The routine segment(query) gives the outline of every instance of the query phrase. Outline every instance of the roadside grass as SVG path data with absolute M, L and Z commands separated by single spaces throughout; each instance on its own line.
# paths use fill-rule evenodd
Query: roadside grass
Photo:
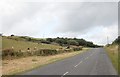
M 2 37 L 0 35 L 0 51 L 2 48 Z
M 66 58 L 71 57 L 86 51 L 89 49 L 87 48 L 82 48 L 84 49 L 80 51 L 72 52 L 64 53 L 55 55 L 47 56 L 35 56 L 22 58 L 18 59 L 8 60 L 3 60 L 3 65 L 2 69 L 3 75 L 12 75 L 17 74 L 15 75 L 28 71 L 38 68 L 39 68 L 45 65 L 58 61 Z
M 119 67 L 118 63 L 119 65 L 118 60 L 119 60 L 118 57 L 118 45 L 112 45 L 108 47 L 105 47 L 106 51 L 107 51 L 108 55 L 110 58 L 113 65 L 119 74 L 120 74 L 120 71 L 117 70 L 119 70 L 118 67 L 119 69 L 118 65 Z
M 3 75 L 10 75 L 17 74 L 21 72 L 26 72 L 24 71 L 30 70 L 46 65 L 50 63 L 52 63 L 56 61 L 61 60 L 65 58 L 67 58 L 78 54 L 84 51 L 88 50 L 88 48 L 83 48 L 83 50 L 79 51 L 67 52 L 55 55 L 43 56 L 34 56 L 36 55 L 31 56 L 23 57 L 15 59 L 6 59 L 2 61 L 2 69 L 1 67 Z M 63 47 L 58 45 L 46 44 L 31 42 L 27 41 L 22 38 L 20 38 L 16 36 L 13 37 L 9 37 L 11 38 L 6 37 L 2 37 L 2 48 L 0 48 L 0 49 L 4 50 L 5 49 L 10 49 L 14 48 L 14 52 L 18 52 L 20 49 L 22 52 L 26 52 L 28 49 L 29 47 L 31 51 L 33 51 L 35 47 L 36 48 L 39 50 L 40 49 L 53 49 L 57 50 L 55 49 L 65 48 Z

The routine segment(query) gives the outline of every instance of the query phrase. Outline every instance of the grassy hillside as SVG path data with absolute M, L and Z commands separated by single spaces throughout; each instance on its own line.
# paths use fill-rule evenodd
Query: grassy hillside
M 16 51 L 20 50 L 25 51 L 28 49 L 26 48 L 30 48 L 31 50 L 35 48 L 35 47 L 39 49 L 44 48 L 48 49 L 46 48 L 51 49 L 57 49 L 61 47 L 62 46 L 53 45 L 49 44 L 45 44 L 39 43 L 40 44 L 37 43 L 25 41 L 23 38 L 15 37 L 13 37 L 17 39 L 16 40 L 14 39 L 9 38 L 5 37 L 2 37 L 2 49 L 8 49 L 14 47 L 15 52 Z
M 77 48 L 73 46 L 73 49 L 72 47 L 68 48 L 64 46 L 65 47 L 59 46 L 59 45 L 55 43 L 56 44 L 51 43 L 51 44 L 40 43 L 39 39 L 36 40 L 38 41 L 33 41 L 36 39 L 34 38 L 31 39 L 35 39 L 31 41 L 29 41 L 29 37 L 21 37 L 23 38 L 16 36 L 11 36 L 13 37 L 9 36 L 10 37 L 3 36 L 2 39 L 2 47 L 3 51 L 1 52 L 7 52 L 4 50 L 9 49 L 13 49 L 12 51 L 6 50 L 8 51 L 10 51 L 6 53 L 13 52 L 15 53 L 12 53 L 12 57 L 10 54 L 6 56 L 4 56 L 6 55 L 2 56 L 2 68 L 1 67 L 0 69 L 2 69 L 2 72 L 5 75 L 10 75 L 15 74 L 17 73 L 26 71 L 31 69 L 31 70 L 35 68 L 40 67 L 47 64 L 66 58 L 76 55 L 88 50 L 88 48 L 83 48 L 79 49 L 78 45 Z M 45 50 L 44 54 L 50 54 L 52 53 L 52 55 L 49 55 L 43 56 L 37 54 L 41 54 L 43 53 L 38 53 L 43 49 Z M 29 54 L 28 52 L 32 53 L 31 54 L 33 54 L 33 52 L 39 52 L 33 55 L 30 55 L 29 55 Z M 29 47 L 32 52 L 29 51 L 28 51 L 28 50 Z M 38 50 L 34 50 L 35 46 Z M 23 51 L 22 54 L 23 53 L 21 57 L 21 52 L 22 51 Z M 78 51 L 76 52 L 73 51 Z M 22 50 L 20 51 L 18 50 Z M 57 54 L 56 52 L 58 52 Z M 60 53 L 59 55 L 59 51 Z M 48 51 L 45 51 L 46 50 Z M 49 50 L 49 53 L 48 52 Z M 54 53 L 55 51 L 55 54 Z M 4 60 L 3 58 L 4 57 Z
M 12 59 L 24 57 L 33 56 L 45 56 L 54 55 L 67 52 L 70 52 L 82 50 L 82 47 L 78 46 L 72 47 L 74 46 L 69 47 L 69 48 L 61 46 L 57 44 L 44 44 L 47 42 L 41 43 L 41 40 L 35 40 L 35 38 L 25 37 L 21 37 L 23 38 L 16 36 L 8 36 L 10 37 L 3 36 L 2 39 L 2 59 Z

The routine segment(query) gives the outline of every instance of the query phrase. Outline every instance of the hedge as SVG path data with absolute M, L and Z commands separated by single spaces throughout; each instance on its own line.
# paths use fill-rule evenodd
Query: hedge
M 68 52 L 70 52 L 82 50 L 82 48 L 78 47 L 73 47 L 75 48 L 65 49 L 56 49 L 58 50 L 54 49 L 41 49 L 34 51 L 28 51 L 24 52 L 20 51 L 16 51 L 13 49 L 6 49 L 2 50 L 2 58 L 4 59 L 8 58 L 7 59 L 11 58 L 9 59 L 13 58 L 17 58 L 29 56 L 46 56 L 58 54 Z

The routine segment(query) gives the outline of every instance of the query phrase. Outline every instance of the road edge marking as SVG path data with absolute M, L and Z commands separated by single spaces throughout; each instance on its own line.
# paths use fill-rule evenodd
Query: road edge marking
M 70 72 L 66 72 L 60 77 L 62 77 L 69 73 Z

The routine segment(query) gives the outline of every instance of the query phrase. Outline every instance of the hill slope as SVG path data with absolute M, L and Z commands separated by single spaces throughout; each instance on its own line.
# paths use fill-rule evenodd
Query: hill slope
M 11 39 L 4 36 L 3 38 L 2 36 L 2 49 L 9 49 L 13 47 L 15 51 L 16 49 L 16 51 L 21 50 L 26 51 L 29 47 L 31 50 L 35 48 L 35 47 L 39 49 L 45 48 L 48 49 L 56 49 L 61 47 L 62 46 L 48 44 L 37 43 L 33 42 L 25 41 L 23 38 L 22 41 L 19 37 L 18 40 Z

